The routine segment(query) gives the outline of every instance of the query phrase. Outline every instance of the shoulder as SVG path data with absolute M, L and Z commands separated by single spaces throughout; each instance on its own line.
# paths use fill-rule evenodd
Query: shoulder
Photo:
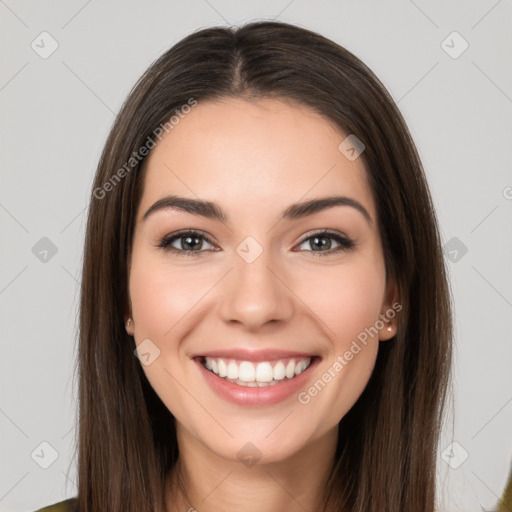
M 44 507 L 35 511 L 36 512 L 77 512 L 77 498 L 71 498 L 66 500 Z

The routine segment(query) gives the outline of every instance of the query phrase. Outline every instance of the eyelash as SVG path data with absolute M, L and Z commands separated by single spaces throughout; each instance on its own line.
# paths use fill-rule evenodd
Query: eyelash
M 341 245 L 337 248 L 326 251 L 315 251 L 311 250 L 305 252 L 311 252 L 314 257 L 321 257 L 334 254 L 343 251 L 349 251 L 354 249 L 357 244 L 347 236 L 335 231 L 325 229 L 325 230 L 314 233 L 303 239 L 299 244 L 300 245 L 307 241 L 316 237 L 323 238 L 332 238 Z M 213 245 L 212 243 L 202 232 L 194 230 L 185 230 L 183 231 L 166 236 L 160 240 L 156 246 L 164 250 L 172 252 L 179 256 L 188 257 L 201 257 L 206 251 L 185 250 L 176 248 L 171 246 L 174 241 L 189 235 L 196 236 L 204 240 Z

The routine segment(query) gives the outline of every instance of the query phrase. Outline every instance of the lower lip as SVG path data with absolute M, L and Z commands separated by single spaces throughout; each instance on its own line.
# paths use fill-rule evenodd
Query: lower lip
M 241 386 L 230 382 L 218 376 L 204 367 L 200 360 L 195 359 L 206 381 L 214 392 L 220 397 L 235 404 L 243 406 L 268 406 L 276 404 L 288 398 L 299 391 L 305 385 L 313 370 L 318 364 L 321 358 L 315 357 L 308 368 L 299 375 L 293 378 L 272 386 L 262 387 L 253 387 Z

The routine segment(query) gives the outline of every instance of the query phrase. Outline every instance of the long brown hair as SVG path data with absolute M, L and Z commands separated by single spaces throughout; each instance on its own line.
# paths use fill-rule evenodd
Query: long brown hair
M 138 152 L 174 112 L 193 99 L 199 103 L 224 97 L 288 99 L 310 107 L 344 132 L 355 135 L 365 146 L 364 161 L 377 210 L 387 276 L 396 282 L 402 307 L 396 337 L 380 345 L 375 369 L 362 395 L 340 422 L 335 464 L 319 509 L 358 512 L 431 512 L 435 509 L 437 449 L 451 376 L 452 338 L 451 297 L 434 208 L 418 153 L 402 116 L 386 89 L 370 70 L 350 52 L 319 34 L 285 23 L 263 21 L 236 28 L 217 27 L 199 30 L 183 39 L 157 59 L 135 85 L 121 109 L 110 132 L 96 172 L 89 207 L 82 275 L 78 361 L 79 392 L 78 459 L 78 504 L 80 512 L 164 512 L 164 480 L 177 461 L 178 455 L 174 418 L 151 387 L 134 352 L 133 339 L 125 332 L 124 319 L 128 309 L 128 266 L 137 209 L 141 198 L 144 163 Z

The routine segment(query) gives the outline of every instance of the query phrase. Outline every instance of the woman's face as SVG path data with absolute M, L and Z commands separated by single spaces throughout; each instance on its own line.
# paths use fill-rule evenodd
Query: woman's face
M 176 418 L 179 439 L 190 439 L 199 447 L 229 460 L 282 461 L 336 430 L 337 424 L 361 395 L 374 368 L 379 342 L 394 335 L 394 320 L 390 331 L 382 321 L 396 298 L 395 289 L 387 285 L 375 207 L 362 159 L 339 144 L 348 136 L 308 108 L 273 98 L 252 103 L 238 98 L 198 104 L 179 120 L 150 153 L 146 162 L 143 194 L 137 215 L 129 278 L 132 329 L 143 369 L 156 393 Z M 292 206 L 335 196 L 349 198 L 329 207 Z M 170 196 L 187 199 L 172 203 Z

